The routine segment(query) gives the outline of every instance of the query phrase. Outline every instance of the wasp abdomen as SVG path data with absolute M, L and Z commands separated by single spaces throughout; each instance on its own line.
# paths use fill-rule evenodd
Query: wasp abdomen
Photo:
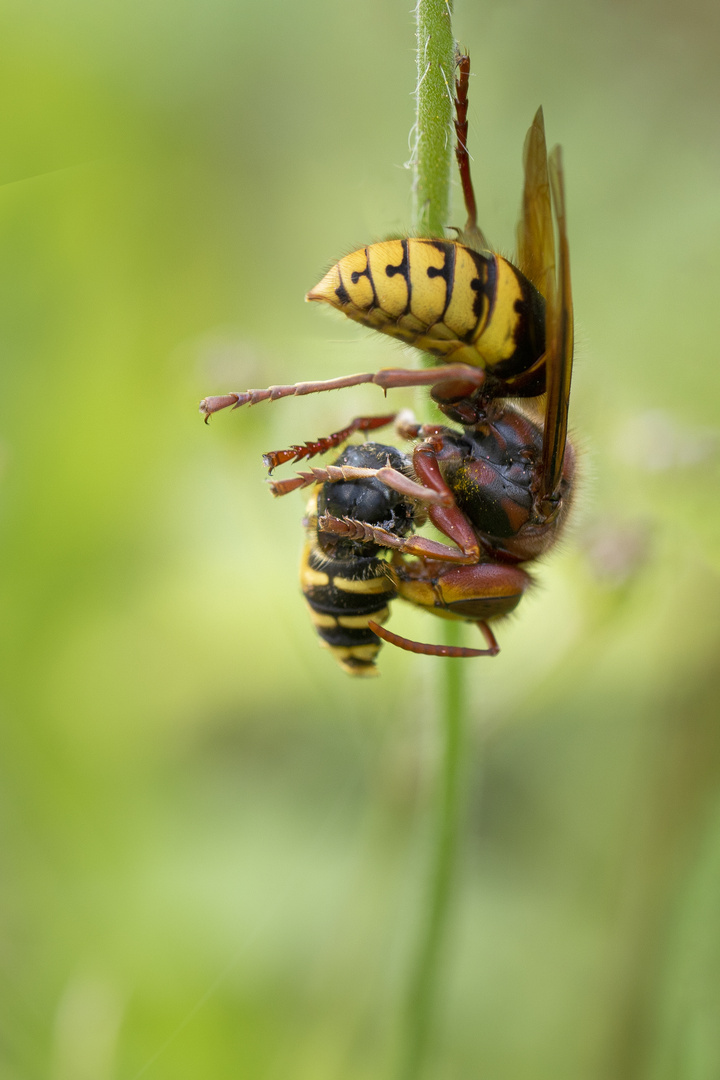
M 504 379 L 526 372 L 542 357 L 545 348 L 544 299 L 514 265 L 493 252 L 479 252 L 455 241 L 410 238 L 380 242 L 361 248 L 338 261 L 306 298 L 326 302 L 362 324 L 398 338 L 448 362 L 463 362 L 491 370 Z
M 349 566 L 345 560 L 327 559 L 312 541 L 306 545 L 302 559 L 300 576 L 302 589 L 310 611 L 311 618 L 324 645 L 329 648 L 344 670 L 356 675 L 373 675 L 377 673 L 375 661 L 381 642 L 367 625 L 369 619 L 382 624 L 389 616 L 389 603 L 397 595 L 395 586 L 386 572 L 387 564 L 379 558 L 357 559 Z
M 442 568 L 435 563 L 435 575 L 428 564 L 422 573 L 398 571 L 398 592 L 400 597 L 445 618 L 465 620 L 486 620 L 505 616 L 514 610 L 531 582 L 530 576 L 520 567 L 487 562 L 469 566 Z
M 315 627 L 322 641 L 348 673 L 362 676 L 376 674 L 375 660 L 382 642 L 368 627 L 368 620 L 381 624 L 389 617 L 389 604 L 397 594 L 395 582 L 378 544 L 325 532 L 318 525 L 318 519 L 325 515 L 365 522 L 403 536 L 414 528 L 414 508 L 406 498 L 373 477 L 320 484 L 307 508 L 307 542 L 302 556 L 300 576 L 302 589 Z M 348 446 L 333 464 L 378 469 L 388 464 L 400 471 L 409 468 L 408 459 L 393 447 L 374 443 Z

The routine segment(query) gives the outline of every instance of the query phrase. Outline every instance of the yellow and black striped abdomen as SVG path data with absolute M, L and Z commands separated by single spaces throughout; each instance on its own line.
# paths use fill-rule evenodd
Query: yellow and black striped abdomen
M 357 322 L 407 342 L 447 362 L 463 362 L 490 370 L 503 379 L 511 379 L 533 368 L 545 351 L 545 304 L 542 296 L 517 268 L 494 252 L 477 252 L 459 242 L 410 238 L 377 243 L 357 250 L 335 264 L 316 287 L 307 294 L 307 300 L 327 302 Z
M 382 643 L 367 625 L 369 618 L 381 624 L 389 617 L 389 602 L 396 597 L 396 588 L 387 573 L 387 563 L 379 557 L 344 559 L 329 559 L 317 545 L 315 528 L 309 528 L 307 541 L 301 561 L 300 577 L 302 590 L 309 608 L 312 620 L 324 646 L 330 650 L 343 669 L 350 674 L 364 676 L 377 674 L 375 660 Z
M 332 464 L 361 470 L 361 475 L 318 484 L 308 504 L 306 520 L 307 538 L 301 562 L 301 586 L 314 624 L 322 643 L 329 649 L 346 672 L 361 676 L 377 674 L 375 662 L 382 640 L 367 626 L 370 619 L 382 625 L 389 616 L 389 604 L 397 594 L 394 573 L 385 558 L 388 549 L 373 539 L 358 538 L 333 531 L 332 522 L 350 522 L 376 526 L 384 533 L 402 537 L 414 529 L 416 509 L 409 499 L 377 479 L 372 472 L 388 465 L 405 474 L 410 468 L 410 461 L 393 446 L 369 442 L 358 445 L 348 445 Z

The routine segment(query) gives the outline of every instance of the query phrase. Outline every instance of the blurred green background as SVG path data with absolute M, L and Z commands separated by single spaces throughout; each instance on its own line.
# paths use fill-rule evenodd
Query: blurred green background
M 424 823 L 436 763 L 437 661 L 383 649 L 380 680 L 353 683 L 318 646 L 296 586 L 303 497 L 271 500 L 259 453 L 334 430 L 355 415 L 385 409 L 375 387 L 263 406 L 201 422 L 196 403 L 203 395 L 407 362 L 399 346 L 303 303 L 303 294 L 340 253 L 410 226 L 407 134 L 413 122 L 414 32 L 409 5 L 388 0 L 234 0 L 8 0 L 3 7 L 0 94 L 0 279 L 2 509 L 0 1071 L 3 1080 L 182 1080 L 199 1077 L 283 1080 L 362 1080 L 389 1075 L 424 877 Z M 473 57 L 470 136 L 482 226 L 500 250 L 511 252 L 520 194 L 522 139 L 538 103 L 565 155 L 579 345 L 570 416 L 583 462 L 574 528 L 538 574 L 540 585 L 504 627 L 497 661 L 468 663 L 471 709 L 462 857 L 430 1076 L 455 1080 L 708 1080 L 720 1076 L 720 664 L 720 575 L 718 298 L 720 10 L 715 2 L 457 0 L 455 31 Z M 397 603 L 393 629 L 437 641 L 442 624 Z M 455 225 L 464 222 L 456 185 Z

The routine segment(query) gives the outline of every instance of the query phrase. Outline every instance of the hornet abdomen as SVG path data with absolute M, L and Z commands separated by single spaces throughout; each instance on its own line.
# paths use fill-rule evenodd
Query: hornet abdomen
M 456 241 L 409 238 L 385 241 L 366 246 L 342 258 L 307 295 L 307 300 L 327 302 L 355 321 L 399 339 L 450 363 L 462 362 L 485 369 L 506 380 L 529 371 L 545 353 L 545 300 L 531 283 L 513 264 L 491 251 L 478 252 Z

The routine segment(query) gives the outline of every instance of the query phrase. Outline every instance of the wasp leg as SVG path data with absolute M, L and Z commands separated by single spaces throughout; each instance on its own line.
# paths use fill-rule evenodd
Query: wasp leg
M 454 100 L 455 110 L 456 154 L 466 210 L 468 215 L 465 227 L 460 235 L 460 239 L 474 249 L 489 250 L 489 245 L 484 235 L 477 225 L 477 215 L 476 202 L 470 170 L 470 156 L 467 148 L 468 128 L 467 114 L 468 110 L 468 92 L 470 69 L 470 57 L 457 51 L 455 59 L 459 74 L 455 85 L 456 95 Z
M 431 436 L 422 443 L 415 447 L 413 454 L 413 466 L 418 479 L 431 489 L 448 497 L 444 503 L 429 506 L 429 515 L 431 522 L 454 543 L 463 555 L 463 559 L 447 560 L 472 564 L 480 561 L 480 550 L 477 536 L 469 521 L 456 504 L 453 493 L 441 473 L 436 453 L 442 448 L 442 436 Z
M 263 455 L 263 462 L 270 472 L 282 464 L 298 461 L 325 453 L 345 442 L 354 432 L 376 430 L 395 421 L 395 428 L 398 436 L 408 441 L 420 438 L 424 439 L 431 435 L 445 435 L 452 430 L 440 425 L 419 424 L 410 410 L 404 410 L 400 413 L 383 416 L 355 418 L 347 427 L 326 437 L 296 445 L 284 450 L 270 452 Z M 288 490 L 294 490 L 301 485 L 296 484 Z
M 456 433 L 451 429 L 442 425 L 420 424 L 411 410 L 405 408 L 397 414 L 395 422 L 395 430 L 398 436 L 407 441 L 414 441 L 418 439 L 425 439 L 431 436 L 442 436 Z
M 301 472 L 295 477 L 287 480 L 271 482 L 270 486 L 274 494 L 279 496 L 318 483 L 333 483 L 374 478 L 403 495 L 421 502 L 448 504 L 452 499 L 451 493 L 443 491 L 436 491 L 413 481 L 403 473 L 390 466 L 378 469 L 331 465 L 325 468 L 312 468 L 308 471 Z
M 468 658 L 484 656 L 494 656 L 498 654 L 499 648 L 496 642 L 494 646 L 484 650 L 445 645 L 435 645 L 422 643 L 411 640 L 396 634 L 379 625 L 372 620 L 368 620 L 367 626 L 374 633 L 385 641 L 402 649 L 413 653 L 453 658 Z
M 298 476 L 278 481 L 268 481 L 271 492 L 275 497 L 281 497 L 295 491 L 313 485 L 316 481 L 312 473 L 303 473 Z
M 375 384 L 386 390 L 396 388 L 428 385 L 432 386 L 454 379 L 462 379 L 479 388 L 487 380 L 483 369 L 460 363 L 450 363 L 442 366 L 418 370 L 409 369 L 389 368 L 374 372 L 358 374 L 329 380 L 272 386 L 264 389 L 257 389 L 204 398 L 200 404 L 200 411 L 207 420 L 214 413 L 229 407 L 234 409 L 246 405 L 254 405 L 266 400 L 276 400 L 291 396 L 299 396 L 364 384 Z
M 497 655 L 500 651 L 499 645 L 491 628 L 487 622 L 483 620 L 479 620 L 477 624 L 488 646 L 491 655 Z
M 445 563 L 451 563 L 463 566 L 475 564 L 478 560 L 473 552 L 467 553 L 456 548 L 421 536 L 400 537 L 395 533 L 360 520 L 349 518 L 337 518 L 327 514 L 318 519 L 318 529 L 323 532 L 337 535 L 345 539 L 371 543 L 390 548 L 404 555 L 412 555 Z
M 308 441 L 301 445 L 295 445 L 288 449 L 270 452 L 263 455 L 263 462 L 270 472 L 278 466 L 291 461 L 296 462 L 300 460 L 322 454 L 342 444 L 355 432 L 375 430 L 390 424 L 396 419 L 396 413 L 383 416 L 365 417 L 358 417 L 352 420 L 348 426 L 326 437 L 322 437 L 314 441 Z

